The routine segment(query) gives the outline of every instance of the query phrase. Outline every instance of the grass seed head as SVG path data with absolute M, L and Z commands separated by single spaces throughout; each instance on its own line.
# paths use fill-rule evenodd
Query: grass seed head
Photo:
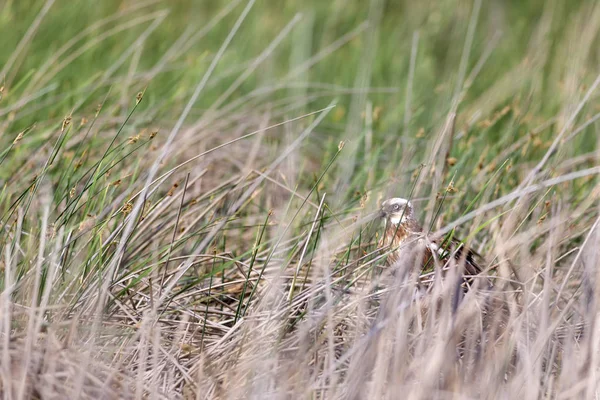
M 13 145 L 15 145 L 19 142 L 21 141 L 24 136 L 24 131 L 22 131 L 22 133 L 21 131 L 13 141 Z
M 61 128 L 61 132 L 65 132 L 63 131 L 70 125 L 72 121 L 72 117 L 69 115 L 70 116 L 66 116 L 63 120 Z
M 123 214 L 127 215 L 131 213 L 133 209 L 133 205 L 132 202 L 128 202 L 124 204 L 121 211 L 122 211 Z
M 169 197 L 173 196 L 174 193 L 177 188 L 178 188 L 179 184 L 178 182 L 175 182 L 168 192 L 167 191 L 167 196 Z

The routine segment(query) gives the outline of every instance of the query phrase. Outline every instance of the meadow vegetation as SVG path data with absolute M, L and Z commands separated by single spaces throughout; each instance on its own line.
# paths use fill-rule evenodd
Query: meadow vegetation
M 594 0 L 285 1 L 267 0 L 105 0 L 94 2 L 4 0 L 0 8 L 0 391 L 5 398 L 150 398 L 155 399 L 312 398 L 484 398 L 596 398 L 600 373 L 600 338 L 598 334 L 600 242 L 599 228 L 600 118 L 600 5 Z M 376 248 L 382 225 L 375 219 L 380 202 L 389 197 L 411 197 L 420 220 L 432 235 L 461 237 L 486 258 L 486 275 L 495 286 L 475 285 L 456 306 L 451 276 L 443 283 L 437 266 L 419 278 L 435 281 L 428 296 L 414 300 L 416 278 L 385 268 L 385 249 Z

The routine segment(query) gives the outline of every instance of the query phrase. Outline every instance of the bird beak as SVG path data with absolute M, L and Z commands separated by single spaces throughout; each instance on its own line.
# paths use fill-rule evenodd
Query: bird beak
M 379 217 L 382 218 L 383 218 L 387 217 L 387 213 L 385 212 L 383 208 L 381 209 L 380 209 L 379 213 Z

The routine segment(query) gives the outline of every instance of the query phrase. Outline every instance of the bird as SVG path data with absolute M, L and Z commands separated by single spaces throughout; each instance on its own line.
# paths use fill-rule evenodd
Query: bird
M 453 236 L 445 239 L 433 237 L 425 232 L 416 218 L 412 202 L 403 198 L 391 198 L 381 202 L 380 215 L 384 221 L 385 230 L 379 243 L 379 248 L 387 252 L 386 265 L 392 267 L 402 264 L 419 269 L 421 273 L 433 268 L 438 263 L 445 270 L 458 267 L 462 269 L 461 274 L 465 283 L 471 284 L 473 277 L 480 274 L 483 270 L 483 257 Z

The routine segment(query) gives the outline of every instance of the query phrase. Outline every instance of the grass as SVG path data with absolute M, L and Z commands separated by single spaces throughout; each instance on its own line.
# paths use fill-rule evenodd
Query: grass
M 509 2 L 446 0 L 436 2 L 334 1 L 281 2 L 253 1 L 105 1 L 84 6 L 61 0 L 28 3 L 9 0 L 0 5 L 0 228 L 0 334 L 2 350 L 0 390 L 5 398 L 395 398 L 399 392 L 410 398 L 592 398 L 598 391 L 598 342 L 594 334 L 597 314 L 598 216 L 598 40 L 600 9 L 594 0 Z M 408 259 L 392 273 L 376 243 L 381 231 L 372 214 L 390 196 L 411 197 L 421 221 L 433 235 L 455 235 L 484 255 L 493 289 L 477 283 L 455 309 L 452 272 L 441 282 L 438 265 L 419 279 L 435 281 L 427 296 L 414 299 L 415 282 Z

